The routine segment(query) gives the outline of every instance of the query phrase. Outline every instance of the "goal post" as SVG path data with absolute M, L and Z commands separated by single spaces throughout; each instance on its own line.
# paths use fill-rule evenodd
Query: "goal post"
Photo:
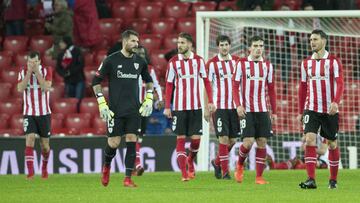
M 311 54 L 309 43 L 309 35 L 313 29 L 323 29 L 328 36 L 327 50 L 338 57 L 342 62 L 344 69 L 345 90 L 339 107 L 340 115 L 340 124 L 339 137 L 343 161 L 342 165 L 346 168 L 357 168 L 360 161 L 360 150 L 352 150 L 360 147 L 356 135 L 360 134 L 356 127 L 360 110 L 360 11 L 354 10 L 344 11 L 226 11 L 196 12 L 196 52 L 207 61 L 218 53 L 215 41 L 217 34 L 227 34 L 232 40 L 231 53 L 242 57 L 248 54 L 247 41 L 252 35 L 259 35 L 265 39 L 265 50 L 264 57 L 274 65 L 275 84 L 278 104 L 278 118 L 273 127 L 275 136 L 269 140 L 269 145 L 274 153 L 274 158 L 279 161 L 287 160 L 300 155 L 300 150 L 298 146 L 301 136 L 301 125 L 296 121 L 297 109 L 297 93 L 301 61 Z M 210 170 L 210 160 L 217 154 L 213 143 L 217 143 L 211 125 L 203 120 L 203 133 L 200 150 L 198 154 L 198 170 L 205 171 Z M 233 152 L 230 156 L 230 163 L 234 164 L 237 154 Z

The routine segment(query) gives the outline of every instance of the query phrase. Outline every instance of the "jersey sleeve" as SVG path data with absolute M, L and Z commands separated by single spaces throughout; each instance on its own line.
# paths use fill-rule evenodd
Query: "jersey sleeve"
M 174 80 L 176 75 L 175 68 L 173 64 L 174 63 L 170 61 L 167 66 L 166 79 L 165 77 L 166 81 L 166 82 L 173 83 Z
M 215 76 L 214 63 L 213 61 L 209 61 L 206 65 L 206 69 L 208 73 L 208 78 L 210 82 L 214 83 L 216 79 Z
M 18 73 L 18 82 L 20 82 L 24 79 L 25 73 L 25 71 L 23 67 L 20 67 Z
M 157 76 L 154 69 L 151 69 L 150 72 L 151 77 L 153 81 L 153 84 L 154 88 L 156 91 L 158 95 L 160 101 L 164 100 L 162 98 L 162 92 L 161 87 L 157 78 Z
M 141 76 L 143 80 L 145 83 L 149 83 L 153 82 L 153 80 L 148 71 L 148 65 L 146 64 L 144 64 L 142 69 L 141 72 Z
M 200 68 L 199 69 L 200 76 L 203 78 L 207 78 L 207 74 L 204 60 L 201 58 L 199 61 Z
M 306 72 L 304 61 L 302 61 L 301 66 L 301 82 L 306 82 L 307 81 L 307 77 Z
M 339 104 L 341 97 L 344 91 L 344 82 L 343 77 L 342 66 L 341 62 L 337 59 L 335 57 L 334 63 L 333 61 L 334 72 L 334 76 L 336 83 L 336 88 L 334 98 L 334 103 L 335 101 L 338 105 Z
M 109 75 L 110 71 L 111 71 L 111 67 L 107 59 L 109 58 L 105 58 L 100 65 L 97 71 L 96 72 L 95 76 L 99 78 L 104 79 L 105 76 Z
M 267 81 L 270 85 L 271 82 L 272 84 L 274 80 L 273 76 L 274 78 L 274 73 L 273 66 L 270 62 L 269 67 Z

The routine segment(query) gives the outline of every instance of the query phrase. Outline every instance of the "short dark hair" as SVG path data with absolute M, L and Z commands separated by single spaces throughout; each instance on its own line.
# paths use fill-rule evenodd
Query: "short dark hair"
M 27 56 L 29 57 L 27 58 L 35 58 L 37 56 L 39 60 L 40 58 L 40 53 L 37 51 L 30 51 Z
M 180 32 L 182 33 L 179 33 L 178 37 L 181 38 L 183 38 L 187 40 L 193 44 L 194 44 L 194 42 L 192 36 L 188 33 L 184 32 Z
M 316 29 L 312 31 L 311 34 L 315 34 L 320 35 L 322 39 L 327 39 L 327 35 L 326 34 L 323 30 L 319 29 Z
M 128 29 L 130 30 L 126 30 L 121 34 L 122 40 L 127 39 L 132 35 L 136 35 L 135 36 L 139 37 L 139 35 L 136 31 L 132 30 Z
M 217 35 L 216 41 L 216 45 L 219 46 L 220 42 L 227 41 L 231 46 L 231 40 L 229 36 L 225 35 L 219 35 L 218 37 Z
M 263 41 L 264 43 L 264 39 L 261 37 L 257 35 L 256 35 L 252 37 L 251 37 L 249 41 L 249 48 L 251 46 L 253 42 L 259 41 Z

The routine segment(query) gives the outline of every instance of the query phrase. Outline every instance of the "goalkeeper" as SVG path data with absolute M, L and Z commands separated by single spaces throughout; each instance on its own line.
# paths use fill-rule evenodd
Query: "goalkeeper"
M 141 116 L 148 116 L 152 113 L 153 99 L 153 85 L 151 77 L 148 72 L 147 63 L 136 53 L 139 41 L 138 33 L 132 30 L 127 30 L 122 33 L 122 49 L 108 56 L 101 64 L 93 80 L 93 89 L 98 101 L 100 115 L 103 120 L 107 122 L 107 132 L 108 138 L 104 153 L 104 164 L 102 170 L 102 176 L 101 181 L 104 186 L 108 186 L 110 175 L 110 168 L 111 162 L 121 141 L 121 137 L 124 136 L 127 148 L 125 158 L 126 175 L 123 183 L 125 187 L 136 187 L 136 185 L 131 179 L 131 174 L 133 170 L 136 156 L 135 148 L 138 134 L 140 129 Z M 140 75 L 146 84 L 146 92 L 145 99 L 141 105 L 139 101 L 139 84 L 138 79 Z M 104 79 L 108 79 L 109 87 L 109 105 L 102 93 L 101 83 Z

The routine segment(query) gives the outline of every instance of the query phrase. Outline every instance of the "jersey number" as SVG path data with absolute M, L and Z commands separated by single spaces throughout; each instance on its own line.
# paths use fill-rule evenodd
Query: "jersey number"
M 309 115 L 305 115 L 303 119 L 303 120 L 306 125 L 309 121 Z
M 246 121 L 247 120 L 243 119 L 240 121 L 240 128 L 243 129 L 246 127 Z

